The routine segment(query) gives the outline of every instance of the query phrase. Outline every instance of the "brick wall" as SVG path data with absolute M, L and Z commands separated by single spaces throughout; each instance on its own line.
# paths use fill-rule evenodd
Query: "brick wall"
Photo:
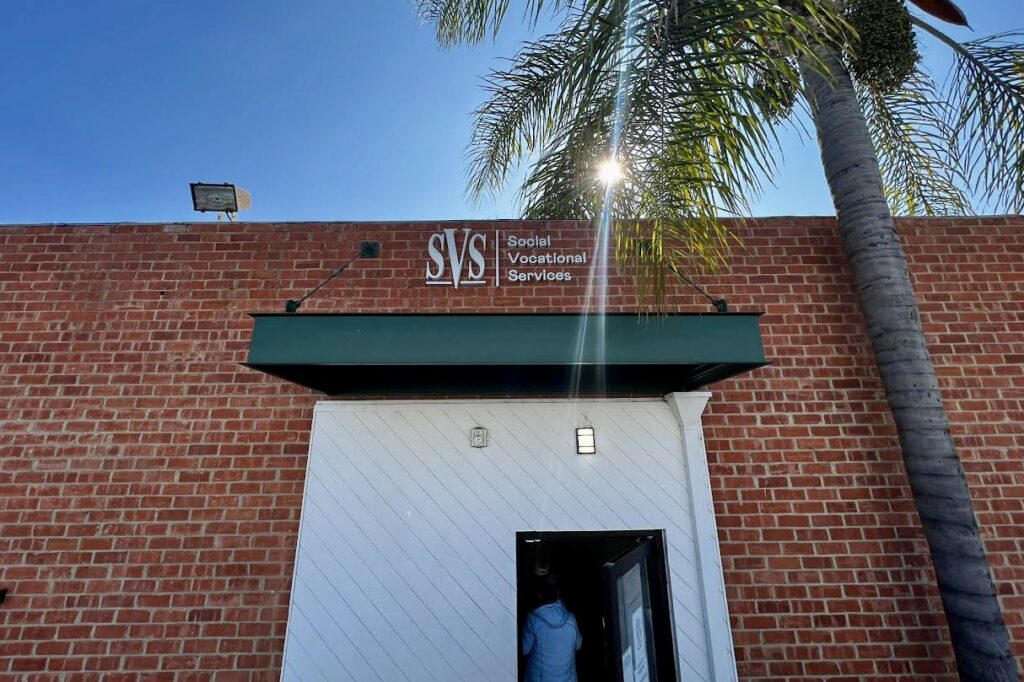
M 720 288 L 742 306 L 766 310 L 761 329 L 773 366 L 718 386 L 707 422 L 708 448 L 741 675 L 750 679 L 849 676 L 853 678 L 957 679 L 924 539 L 902 467 L 895 430 L 886 405 L 833 222 L 800 220 L 797 224 L 774 221 L 757 227 L 744 239 L 750 253 L 740 256 Z M 900 224 L 933 357 L 938 369 L 959 452 L 965 466 L 1017 654 L 1024 661 L 1024 361 L 1024 221 L 992 220 L 904 221 Z
M 242 367 L 251 326 L 248 311 L 273 311 L 316 284 L 366 238 L 383 241 L 382 259 L 359 262 L 304 306 L 303 311 L 579 311 L 586 282 L 454 289 L 424 286 L 425 242 L 434 224 L 204 224 L 193 225 L 0 227 L 0 586 L 12 590 L 0 610 L 0 679 L 266 679 L 279 674 L 310 421 L 316 394 Z M 956 679 L 930 565 L 833 220 L 772 218 L 748 229 L 728 273 L 703 282 L 738 310 L 763 310 L 762 329 L 771 366 L 714 386 L 706 434 L 739 667 L 742 679 Z M 1024 222 L 1018 219 L 902 222 L 925 324 L 1017 651 L 1024 660 Z M 551 232 L 560 245 L 591 243 L 587 226 L 573 223 L 520 225 L 523 232 Z M 614 277 L 608 299 L 614 310 L 634 309 L 629 283 Z M 690 290 L 672 289 L 671 308 L 708 309 Z M 516 230 L 515 223 L 476 223 L 478 229 Z

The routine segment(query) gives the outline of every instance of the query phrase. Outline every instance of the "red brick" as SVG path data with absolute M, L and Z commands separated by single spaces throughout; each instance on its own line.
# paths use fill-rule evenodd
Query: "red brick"
M 353 270 L 304 305 L 310 312 L 580 311 L 585 283 L 503 289 L 495 297 L 422 287 L 423 239 L 432 224 L 205 224 L 190 225 L 46 226 L 0 230 L 0 423 L 0 581 L 12 591 L 0 612 L 0 671 L 86 679 L 194 679 L 263 680 L 278 677 L 314 393 L 241 367 L 251 327 L 247 312 L 279 310 L 286 298 L 314 286 L 363 238 L 383 241 L 382 259 Z M 713 386 L 705 431 L 740 676 L 745 680 L 860 679 L 957 679 L 933 576 L 849 273 L 832 218 L 760 219 L 747 229 L 726 273 L 701 278 L 702 285 L 740 311 L 758 310 L 770 366 Z M 1020 218 L 901 220 L 899 227 L 917 289 L 922 317 L 1018 656 L 1024 657 L 1024 401 L 1024 222 Z M 586 247 L 592 241 L 587 225 L 566 221 L 534 226 Z M 690 289 L 671 286 L 668 309 L 706 312 L 708 306 Z M 628 280 L 615 276 L 609 286 L 613 311 L 635 310 Z

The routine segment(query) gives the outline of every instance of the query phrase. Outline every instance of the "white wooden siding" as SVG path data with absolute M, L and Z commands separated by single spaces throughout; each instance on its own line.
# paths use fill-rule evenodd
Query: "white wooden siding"
M 710 491 L 691 497 L 688 446 L 684 447 L 678 405 L 654 401 L 584 401 L 321 402 L 315 412 L 285 650 L 283 680 L 437 680 L 515 680 L 516 663 L 515 537 L 518 531 L 665 529 L 679 667 L 683 680 L 734 680 L 731 643 L 708 627 L 727 618 L 724 603 L 701 592 L 721 582 L 716 544 L 713 557 L 702 557 L 694 537 L 702 528 L 714 538 L 714 517 L 704 510 Z M 581 457 L 575 453 L 575 427 L 586 424 L 596 427 L 597 455 Z M 469 447 L 468 432 L 474 426 L 487 427 L 491 439 L 485 449 Z M 719 573 L 708 583 L 708 566 Z M 703 406 L 707 394 L 692 396 Z

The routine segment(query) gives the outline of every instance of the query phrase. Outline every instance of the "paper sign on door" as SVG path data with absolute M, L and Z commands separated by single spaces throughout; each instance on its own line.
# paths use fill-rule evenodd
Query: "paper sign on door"
M 631 617 L 633 646 L 634 682 L 649 682 L 648 657 L 646 649 L 646 632 L 644 615 L 642 607 L 635 609 Z

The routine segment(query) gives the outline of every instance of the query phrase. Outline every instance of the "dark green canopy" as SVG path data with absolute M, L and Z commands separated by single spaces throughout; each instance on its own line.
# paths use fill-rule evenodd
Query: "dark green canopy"
M 692 390 L 766 364 L 756 314 L 735 313 L 643 315 L 631 313 L 602 315 L 558 314 L 253 314 L 255 321 L 247 366 L 330 395 L 571 394 L 578 380 L 578 393 L 660 395 L 675 391 Z M 585 346 L 579 347 L 580 330 L 586 324 Z M 597 339 L 604 337 L 603 350 Z

